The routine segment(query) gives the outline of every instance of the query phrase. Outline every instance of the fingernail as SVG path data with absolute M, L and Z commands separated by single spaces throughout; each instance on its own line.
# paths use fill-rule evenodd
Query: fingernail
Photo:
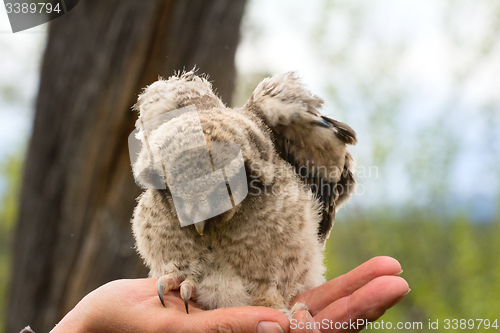
M 283 329 L 281 327 L 278 323 L 274 322 L 266 321 L 262 321 L 261 323 L 260 321 L 257 327 L 257 333 L 284 333 Z
M 402 270 L 394 275 L 398 276 L 401 275 L 403 273 L 403 269 L 400 269 Z
M 395 305 L 401 301 L 401 300 L 405 298 L 406 294 L 407 296 L 408 294 L 411 290 L 410 287 L 404 294 L 399 297 L 392 303 L 391 304 L 389 307 L 389 308 Z

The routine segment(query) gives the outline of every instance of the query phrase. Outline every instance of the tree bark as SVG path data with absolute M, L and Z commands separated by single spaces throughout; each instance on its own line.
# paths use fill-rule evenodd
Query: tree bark
M 48 332 L 86 293 L 111 280 L 147 276 L 147 271 L 135 251 L 130 225 L 131 214 L 141 190 L 135 185 L 131 171 L 126 138 L 133 129 L 136 117 L 131 108 L 142 88 L 161 76 L 168 77 L 176 70 L 199 68 L 199 72 L 209 74 L 219 94 L 226 102 L 230 102 L 235 80 L 234 58 L 245 0 L 150 0 L 146 1 L 128 0 L 83 0 L 71 11 L 51 23 L 43 63 L 33 131 L 26 160 L 21 198 L 21 210 L 15 237 L 13 265 L 6 332 L 18 332 L 29 323 L 36 332 Z

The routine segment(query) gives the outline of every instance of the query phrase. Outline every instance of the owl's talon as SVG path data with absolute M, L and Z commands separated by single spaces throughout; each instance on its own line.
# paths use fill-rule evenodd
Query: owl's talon
M 188 307 L 189 309 L 189 304 L 188 302 L 190 297 L 189 294 L 188 288 L 182 288 L 181 286 L 181 296 L 184 301 L 186 313 L 189 314 Z
M 189 313 L 188 308 L 188 304 L 189 298 L 190 300 L 193 295 L 194 287 L 194 283 L 195 282 L 188 278 L 187 279 L 183 281 L 180 285 L 180 293 L 181 297 L 184 301 L 186 312 L 188 315 Z
M 297 312 L 304 311 L 304 310 L 308 311 L 310 309 L 304 303 L 300 303 L 298 302 L 296 303 L 295 303 L 291 310 L 290 309 L 292 318 Z
M 164 307 L 165 307 L 164 298 L 164 286 L 161 284 L 157 284 L 158 294 L 158 295 L 163 306 Z
M 164 294 L 168 293 L 170 290 L 174 290 L 179 288 L 180 282 L 179 278 L 178 278 L 172 274 L 168 274 L 161 277 L 157 280 L 157 285 L 158 295 L 163 306 L 165 307 L 164 298 Z

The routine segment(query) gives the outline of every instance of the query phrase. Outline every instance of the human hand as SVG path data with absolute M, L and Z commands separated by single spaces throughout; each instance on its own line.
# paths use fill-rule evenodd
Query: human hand
M 296 313 L 290 324 L 290 333 L 309 332 L 317 333 L 340 332 L 359 332 L 364 326 L 355 327 L 349 325 L 360 320 L 375 321 L 384 314 L 386 310 L 395 305 L 404 298 L 410 290 L 407 282 L 397 275 L 403 273 L 398 261 L 389 257 L 375 257 L 349 272 L 330 281 L 312 290 L 299 294 L 291 303 L 299 302 L 305 304 L 310 309 Z
M 165 295 L 165 308 L 160 304 L 156 291 L 156 279 L 119 280 L 108 283 L 89 294 L 53 329 L 51 333 L 66 332 L 171 332 L 299 332 L 312 332 L 304 327 L 308 319 L 310 323 L 321 322 L 324 318 L 336 322 L 347 322 L 358 319 L 376 320 L 389 308 L 401 300 L 409 289 L 405 280 L 396 276 L 401 270 L 399 263 L 394 259 L 387 257 L 376 257 L 350 272 L 311 290 L 298 295 L 291 304 L 297 302 L 304 303 L 309 307 L 309 311 L 302 311 L 296 314 L 291 326 L 287 317 L 280 312 L 271 308 L 247 306 L 243 307 L 225 308 L 209 311 L 200 310 L 195 303 L 190 300 L 190 314 L 186 314 L 183 303 L 178 291 L 171 291 Z M 324 329 L 323 333 L 331 331 Z
M 78 305 L 64 317 L 61 322 L 50 333 L 69 332 L 97 332 L 173 332 L 177 333 L 188 332 L 231 332 L 236 333 L 259 332 L 288 332 L 289 320 L 284 314 L 271 308 L 250 306 L 218 309 L 211 311 L 201 310 L 194 302 L 189 301 L 189 314 L 186 314 L 184 303 L 180 296 L 178 291 L 171 291 L 164 296 L 165 308 L 159 303 L 155 279 L 115 280 L 95 290 L 82 299 Z

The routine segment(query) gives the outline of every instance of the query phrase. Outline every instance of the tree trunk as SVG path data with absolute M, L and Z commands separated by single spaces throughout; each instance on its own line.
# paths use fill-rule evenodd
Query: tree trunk
M 28 323 L 37 332 L 47 332 L 88 292 L 109 281 L 121 278 L 146 277 L 147 271 L 134 249 L 130 220 L 135 201 L 141 190 L 135 184 L 132 176 L 126 140 L 137 117 L 131 110 L 141 89 L 161 76 L 168 77 L 176 70 L 198 67 L 200 73 L 208 73 L 220 96 L 228 103 L 231 99 L 235 77 L 234 58 L 245 0 L 150 0 L 146 1 L 128 0 L 83 0 L 71 11 L 51 23 L 46 51 L 44 56 L 34 126 L 25 166 L 20 215 L 15 236 L 13 266 L 6 332 L 18 332 Z

